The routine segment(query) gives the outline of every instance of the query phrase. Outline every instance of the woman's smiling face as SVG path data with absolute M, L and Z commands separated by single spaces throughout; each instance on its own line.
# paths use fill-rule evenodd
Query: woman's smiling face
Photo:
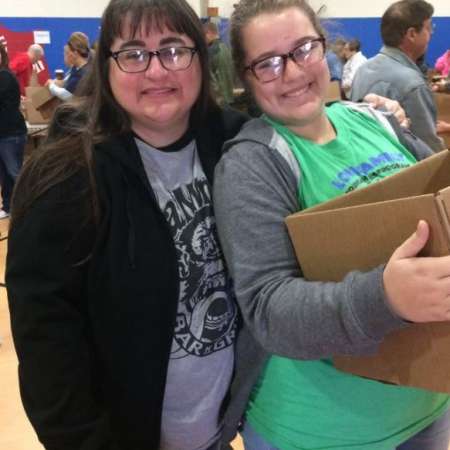
M 300 67 L 289 57 L 285 62 L 284 72 L 277 79 L 265 83 L 258 80 L 250 70 L 246 70 L 246 80 L 250 87 L 259 106 L 266 114 L 288 126 L 297 127 L 307 126 L 324 113 L 324 100 L 330 77 L 325 57 L 307 67 Z M 306 41 L 320 37 L 309 18 L 299 8 L 291 7 L 278 12 L 264 13 L 251 19 L 242 31 L 243 45 L 245 52 L 247 65 L 268 56 L 283 55 L 288 53 Z
M 112 92 L 116 100 L 125 111 L 129 114 L 133 130 L 141 135 L 143 129 L 160 133 L 161 131 L 188 127 L 190 112 L 199 95 L 202 81 L 201 69 L 198 56 L 194 54 L 192 62 L 186 70 L 171 71 L 164 68 L 157 57 L 153 56 L 149 66 L 146 71 L 138 73 L 128 73 L 121 70 L 116 62 L 111 59 L 109 73 L 109 79 Z M 111 47 L 111 52 L 127 49 L 142 49 L 153 51 L 169 47 L 195 47 L 194 42 L 186 35 L 170 30 L 166 27 L 152 30 L 148 33 L 144 33 L 145 27 L 141 26 L 141 31 L 128 38 L 126 33 L 122 33 L 124 37 L 117 37 Z

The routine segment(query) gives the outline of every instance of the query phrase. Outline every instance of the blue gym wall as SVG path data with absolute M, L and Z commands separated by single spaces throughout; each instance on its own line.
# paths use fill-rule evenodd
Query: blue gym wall
M 46 56 L 51 73 L 58 68 L 64 68 L 63 59 L 63 47 L 71 33 L 75 31 L 81 31 L 88 35 L 92 43 L 98 38 L 100 18 L 0 18 L 0 23 L 12 31 L 23 31 L 46 30 L 50 31 L 51 44 L 45 46 Z M 375 55 L 382 45 L 379 30 L 380 18 L 335 18 L 325 20 L 324 24 L 331 38 L 338 36 L 346 38 L 357 38 L 361 40 L 363 53 L 369 57 Z M 433 17 L 435 29 L 429 48 L 426 59 L 429 65 L 433 66 L 437 57 L 443 54 L 445 50 L 450 48 L 450 17 Z M 221 34 L 226 35 L 228 28 L 228 19 L 221 19 L 220 24 Z
M 360 40 L 362 45 L 362 51 L 367 57 L 374 56 L 379 50 L 382 45 L 380 33 L 380 18 L 335 18 L 322 21 L 331 39 L 341 36 L 347 39 L 356 38 Z M 444 53 L 448 49 L 450 49 L 450 17 L 433 17 L 432 21 L 435 28 L 428 49 L 426 56 L 426 60 L 429 66 L 434 66 L 436 59 Z

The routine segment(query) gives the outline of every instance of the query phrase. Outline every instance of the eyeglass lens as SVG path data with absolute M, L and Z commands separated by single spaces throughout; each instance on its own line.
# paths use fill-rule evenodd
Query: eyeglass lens
M 256 77 L 261 81 L 266 82 L 271 81 L 281 76 L 284 70 L 288 58 L 290 58 L 298 65 L 302 67 L 307 67 L 321 60 L 324 56 L 324 51 L 322 41 L 309 41 L 296 48 L 288 54 L 281 56 L 274 56 L 261 61 L 253 66 L 253 71 Z
M 124 71 L 132 73 L 146 71 L 150 65 L 152 59 L 155 55 L 159 60 L 160 64 L 167 70 L 173 71 L 186 69 L 190 66 L 194 53 L 193 49 L 185 47 L 173 47 L 169 48 L 166 48 L 153 52 L 141 49 L 135 49 L 125 50 L 117 53 L 116 60 L 120 68 Z

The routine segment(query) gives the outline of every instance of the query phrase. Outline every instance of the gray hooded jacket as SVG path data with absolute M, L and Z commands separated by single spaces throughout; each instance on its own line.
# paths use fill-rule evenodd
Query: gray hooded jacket
M 303 279 L 284 222 L 285 217 L 301 209 L 297 197 L 297 189 L 301 175 L 298 164 L 286 143 L 271 126 L 261 119 L 253 119 L 245 124 L 240 133 L 225 145 L 225 153 L 215 170 L 214 196 L 215 212 L 219 234 L 243 319 L 243 324 L 237 339 L 235 375 L 231 390 L 231 400 L 225 413 L 223 441 L 224 445 L 234 437 L 245 409 L 249 395 L 268 357 L 272 354 L 295 359 L 322 359 L 338 354 L 366 354 L 375 352 L 386 334 L 407 324 L 394 314 L 386 304 L 382 277 L 384 266 L 363 273 L 355 271 L 350 273 L 340 282 L 310 282 Z M 363 105 L 347 104 L 373 116 L 394 135 L 420 160 L 433 153 L 423 142 L 399 127 L 396 120 Z

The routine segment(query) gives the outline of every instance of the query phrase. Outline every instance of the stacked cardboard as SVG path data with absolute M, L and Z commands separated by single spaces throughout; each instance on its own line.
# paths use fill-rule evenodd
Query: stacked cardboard
M 340 100 L 342 99 L 341 94 L 341 90 L 340 85 L 338 81 L 330 81 L 328 87 L 327 92 L 325 97 L 325 101 L 326 103 Z

